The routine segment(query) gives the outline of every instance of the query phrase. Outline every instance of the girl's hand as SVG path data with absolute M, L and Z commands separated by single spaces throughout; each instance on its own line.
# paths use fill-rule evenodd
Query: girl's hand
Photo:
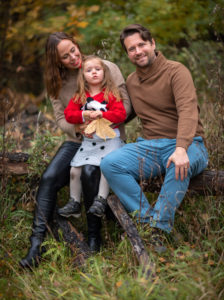
M 90 111 L 90 119 L 93 120 L 99 119 L 102 118 L 102 111 L 96 110 L 98 111 Z
M 86 122 L 88 120 L 92 120 L 90 117 L 91 111 L 87 110 L 83 111 L 83 116 Z

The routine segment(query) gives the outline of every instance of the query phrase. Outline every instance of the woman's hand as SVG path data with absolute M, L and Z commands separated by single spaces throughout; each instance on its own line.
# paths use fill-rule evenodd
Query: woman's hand
M 75 127 L 75 131 L 78 132 L 83 135 L 87 137 L 88 138 L 93 138 L 93 135 L 91 134 L 86 134 L 85 131 L 86 128 L 90 122 L 91 121 L 85 121 L 85 123 L 81 124 L 76 124 Z
M 86 122 L 82 124 L 75 124 L 75 131 L 78 133 L 84 134 L 83 133 L 89 122 Z

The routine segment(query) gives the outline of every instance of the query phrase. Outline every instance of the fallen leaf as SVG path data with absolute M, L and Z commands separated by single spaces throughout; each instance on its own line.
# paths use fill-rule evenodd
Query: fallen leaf
M 116 281 L 116 287 L 120 287 L 122 285 L 122 281 L 118 281 L 117 283 Z

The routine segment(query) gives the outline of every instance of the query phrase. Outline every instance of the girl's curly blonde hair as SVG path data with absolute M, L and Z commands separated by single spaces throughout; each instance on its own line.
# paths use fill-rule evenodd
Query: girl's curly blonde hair
M 116 101 L 121 101 L 121 99 L 120 94 L 118 89 L 114 83 L 109 69 L 106 64 L 102 61 L 102 59 L 94 55 L 91 55 L 83 57 L 82 66 L 82 67 L 79 71 L 77 82 L 77 91 L 73 99 L 74 103 L 80 101 L 83 106 L 86 102 L 86 92 L 89 92 L 89 87 L 87 82 L 84 76 L 84 71 L 83 73 L 85 63 L 88 61 L 93 60 L 93 59 L 98 60 L 103 69 L 104 73 L 104 76 L 101 87 L 104 92 L 105 101 L 108 102 L 109 98 L 112 94 L 116 99 Z

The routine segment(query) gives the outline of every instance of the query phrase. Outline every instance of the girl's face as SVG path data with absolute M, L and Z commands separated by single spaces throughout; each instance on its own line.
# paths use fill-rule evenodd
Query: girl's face
M 57 45 L 57 49 L 60 60 L 60 61 L 64 66 L 65 67 L 69 69 L 78 69 L 81 65 L 82 61 L 82 57 L 80 52 L 77 46 L 71 41 L 70 40 L 64 39 Z
M 102 82 L 104 78 L 104 72 L 103 67 L 98 59 L 90 59 L 92 60 L 87 60 L 84 64 L 83 69 L 83 73 L 84 77 L 88 84 L 94 86 L 101 85 Z

